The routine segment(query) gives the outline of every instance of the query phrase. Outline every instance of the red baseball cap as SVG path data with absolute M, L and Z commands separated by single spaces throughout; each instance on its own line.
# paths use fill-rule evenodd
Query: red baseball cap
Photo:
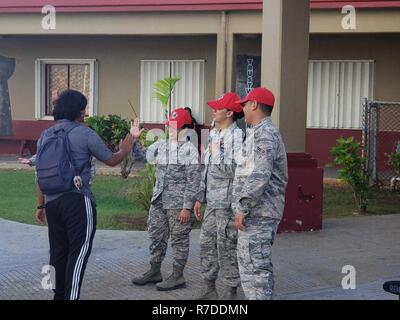
M 241 99 L 238 95 L 232 92 L 228 92 L 218 99 L 213 101 L 209 101 L 207 104 L 213 109 L 218 110 L 228 109 L 234 112 L 241 112 L 243 109 L 242 105 L 236 102 Z
M 254 88 L 254 89 L 250 91 L 248 95 L 243 99 L 235 102 L 242 105 L 248 102 L 249 101 L 257 101 L 257 103 L 259 103 L 273 107 L 275 102 L 275 98 L 274 95 L 269 89 L 265 88 Z
M 192 118 L 190 114 L 186 109 L 182 108 L 179 108 L 172 111 L 168 118 L 168 121 L 165 122 L 165 125 L 172 126 L 177 129 L 181 129 L 184 125 L 188 125 L 192 124 Z

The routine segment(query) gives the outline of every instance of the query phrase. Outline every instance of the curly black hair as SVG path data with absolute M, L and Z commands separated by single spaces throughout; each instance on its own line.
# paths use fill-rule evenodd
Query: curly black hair
M 54 108 L 53 112 L 54 120 L 58 120 L 67 119 L 71 121 L 77 120 L 81 115 L 82 110 L 85 110 L 87 103 L 87 99 L 81 92 L 74 90 L 69 89 L 63 91 L 56 100 L 54 104 Z

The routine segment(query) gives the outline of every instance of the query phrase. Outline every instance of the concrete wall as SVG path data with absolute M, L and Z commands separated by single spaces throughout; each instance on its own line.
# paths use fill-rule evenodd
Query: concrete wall
M 35 85 L 35 58 L 94 58 L 98 60 L 98 108 L 99 114 L 107 114 L 111 113 L 120 114 L 124 117 L 133 117 L 131 109 L 128 103 L 128 99 L 133 103 L 138 115 L 140 108 L 139 102 L 140 96 L 140 60 L 147 59 L 206 59 L 206 100 L 213 99 L 215 95 L 215 66 L 216 36 L 177 36 L 173 37 L 153 36 L 142 37 L 138 36 L 7 36 L 0 41 L 0 55 L 10 56 L 17 59 L 16 71 L 9 82 L 13 119 L 18 120 L 27 120 L 34 119 Z M 206 107 L 206 122 L 211 122 L 211 116 Z
M 142 12 L 120 13 L 57 13 L 57 30 L 42 30 L 41 23 L 44 15 L 29 13 L 0 14 L 0 34 L 39 34 L 43 35 L 54 34 L 96 34 L 100 35 L 109 34 L 143 35 L 148 34 L 159 35 L 164 34 L 210 34 L 217 33 L 220 28 L 220 12 Z M 377 33 L 400 32 L 400 8 L 389 8 L 387 9 L 358 9 L 356 30 L 346 30 L 342 28 L 342 19 L 347 15 L 341 14 L 341 9 L 325 10 L 311 10 L 310 21 L 310 33 Z M 233 11 L 228 13 L 229 21 L 228 33 L 261 33 L 262 25 L 262 11 Z
M 389 101 L 400 101 L 400 34 L 386 34 L 358 35 L 355 34 L 351 35 L 311 35 L 310 42 L 310 59 L 343 59 L 358 60 L 362 59 L 375 60 L 375 99 Z
M 375 99 L 387 101 L 400 101 L 400 34 L 375 34 L 371 35 L 351 34 L 344 35 L 324 34 L 311 34 L 310 39 L 310 59 L 333 60 L 375 60 Z M 261 55 L 261 38 L 248 38 L 241 36 L 237 36 L 235 46 L 235 54 L 242 54 Z M 235 65 L 233 65 L 233 74 L 235 74 Z M 233 88 L 235 84 L 235 80 L 233 76 Z
M 125 117 L 133 117 L 128 101 L 130 99 L 139 113 L 140 73 L 140 59 L 206 59 L 206 101 L 215 98 L 216 51 L 217 35 L 179 36 L 68 36 L 7 36 L 0 39 L 0 55 L 15 57 L 17 61 L 16 71 L 9 82 L 13 116 L 14 120 L 34 120 L 35 76 L 35 67 L 34 63 L 36 58 L 98 58 L 99 74 L 99 114 L 117 113 Z M 400 101 L 400 34 L 312 34 L 310 38 L 310 59 L 371 59 L 376 61 L 375 74 L 375 100 Z M 330 138 L 334 132 L 327 133 L 327 144 L 314 144 L 310 139 L 323 139 L 322 133 L 327 130 L 318 130 L 317 136 L 308 130 L 307 135 L 307 152 L 320 156 L 322 165 L 330 160 L 329 152 L 335 140 Z M 261 54 L 261 38 L 235 36 L 234 53 Z M 211 123 L 211 114 L 206 106 L 206 123 Z M 234 75 L 231 80 L 234 89 Z
M 400 34 L 375 34 L 371 35 L 353 34 L 342 35 L 326 34 L 311 34 L 310 39 L 310 59 L 337 60 L 359 60 L 366 59 L 375 61 L 375 93 L 374 97 L 376 100 L 391 101 L 400 101 Z M 319 164 L 323 166 L 332 161 L 330 151 L 338 137 L 342 136 L 352 136 L 361 139 L 361 130 L 355 130 L 307 129 L 307 136 L 306 151 L 311 154 L 319 160 Z M 235 50 L 235 54 L 261 54 L 261 39 L 236 36 Z M 398 111 L 390 113 L 390 110 L 381 116 L 383 122 L 391 120 L 391 131 L 398 131 L 398 127 L 399 121 L 392 121 L 397 117 L 392 115 L 397 115 Z
M 356 30 L 345 30 L 342 26 L 342 21 L 346 16 L 348 14 L 342 14 L 342 10 L 338 8 L 339 9 L 325 10 L 326 9 L 318 10 L 312 10 L 310 18 L 310 33 L 324 33 L 328 34 L 333 33 L 343 33 L 347 34 L 356 33 L 387 33 L 400 32 L 400 8 L 389 8 L 357 9 L 356 12 Z M 342 4 L 346 5 L 347 3 Z
M 394 34 L 354 35 L 312 35 L 310 41 L 310 59 L 362 59 L 375 60 L 374 97 L 375 100 L 391 101 L 400 101 L 400 34 Z M 354 136 L 357 140 L 361 139 L 361 130 L 338 130 L 316 129 L 307 129 L 307 142 L 306 151 L 311 154 L 319 160 L 319 164 L 323 166 L 332 161 L 332 157 L 330 151 L 335 144 L 337 138 L 341 136 Z M 391 139 L 386 139 L 388 143 L 383 146 L 379 153 L 381 159 L 385 158 L 384 153 L 392 151 L 394 143 L 394 138 L 398 137 L 393 131 L 390 134 Z M 390 130 L 396 131 L 400 119 L 393 121 L 392 117 Z M 390 117 L 390 112 L 385 112 L 380 120 L 385 121 Z

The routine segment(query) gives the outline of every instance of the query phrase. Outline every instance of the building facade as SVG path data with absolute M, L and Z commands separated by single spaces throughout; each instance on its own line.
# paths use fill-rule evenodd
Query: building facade
M 51 125 L 51 99 L 60 89 L 73 88 L 84 92 L 89 99 L 88 115 L 119 114 L 123 117 L 133 118 L 136 112 L 145 124 L 156 125 L 163 122 L 163 112 L 152 94 L 152 84 L 165 76 L 178 75 L 182 77 L 173 95 L 173 106 L 191 107 L 198 122 L 208 125 L 212 118 L 205 102 L 219 96 L 226 91 L 236 91 L 242 96 L 253 87 L 261 85 L 262 1 L 190 0 L 185 1 L 173 0 L 158 1 L 130 0 L 75 1 L 53 0 L 56 11 L 56 29 L 45 30 L 41 25 L 47 14 L 41 11 L 46 2 L 38 0 L 3 0 L 0 6 L 0 55 L 17 59 L 15 72 L 8 82 L 14 128 L 29 128 L 30 132 L 39 134 L 44 127 Z M 338 137 L 351 135 L 360 138 L 362 126 L 362 102 L 364 98 L 400 102 L 400 1 L 311 1 L 310 48 L 306 152 L 312 154 L 322 166 L 330 162 L 330 150 Z M 342 10 L 345 5 L 355 6 L 355 29 L 348 29 L 342 23 L 349 13 Z M 19 145 L 17 141 L 1 139 L 0 153 L 18 153 Z

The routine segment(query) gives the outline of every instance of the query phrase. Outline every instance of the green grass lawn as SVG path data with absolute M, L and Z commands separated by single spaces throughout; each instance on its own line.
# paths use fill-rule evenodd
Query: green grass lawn
M 135 194 L 134 179 L 123 179 L 117 176 L 96 176 L 93 190 L 97 199 L 98 229 L 119 229 L 130 230 L 134 229 L 144 230 L 146 227 L 147 213 L 140 205 Z M 34 217 L 36 203 L 34 173 L 30 171 L 8 170 L 0 170 L 0 218 L 31 224 L 36 224 Z M 353 216 L 356 211 L 352 192 L 347 185 L 334 181 L 327 181 L 324 185 L 324 218 L 337 218 Z M 367 214 L 375 215 L 400 213 L 400 194 L 387 191 L 372 192 Z
M 358 214 L 354 199 L 353 193 L 350 187 L 344 183 L 338 181 L 330 180 L 324 182 L 324 210 L 323 214 L 325 218 L 340 218 Z M 371 215 L 394 214 L 400 213 L 400 192 L 395 193 L 387 190 L 379 190 L 381 191 L 372 190 L 370 194 L 370 198 L 368 202 L 368 207 L 366 215 Z
M 97 225 L 98 229 L 132 229 L 133 225 L 140 229 L 145 229 L 145 225 L 147 214 L 140 206 L 135 199 L 133 184 L 133 179 L 123 179 L 117 176 L 96 176 L 93 190 L 97 200 L 97 215 L 98 221 Z M 35 185 L 34 173 L 30 171 L 6 170 L 0 170 L 0 218 L 7 219 L 30 224 L 36 224 L 34 216 L 36 206 Z

